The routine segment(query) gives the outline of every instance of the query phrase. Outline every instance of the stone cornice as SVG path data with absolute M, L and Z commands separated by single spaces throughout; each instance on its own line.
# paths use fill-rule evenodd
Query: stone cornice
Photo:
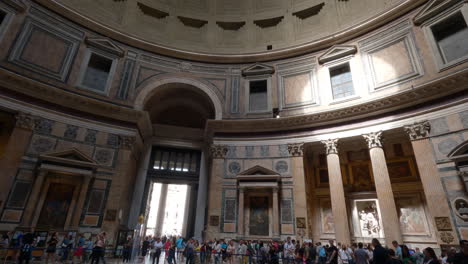
M 396 94 L 369 101 L 343 108 L 316 113 L 298 116 L 266 119 L 244 120 L 209 120 L 207 126 L 210 133 L 254 133 L 288 131 L 322 126 L 336 124 L 344 120 L 348 121 L 366 118 L 420 104 L 458 92 L 468 90 L 468 68 L 452 75 L 411 88 Z
M 34 1 L 62 15 L 75 22 L 113 39 L 127 44 L 132 46 L 163 55 L 190 60 L 196 61 L 220 63 L 246 63 L 270 61 L 301 55 L 315 51 L 328 48 L 334 45 L 357 37 L 366 33 L 395 19 L 426 2 L 428 0 L 409 0 L 403 1 L 391 9 L 381 13 L 374 17 L 366 20 L 341 31 L 333 32 L 333 34 L 311 42 L 286 48 L 270 51 L 240 54 L 223 54 L 196 52 L 174 48 L 148 41 L 105 25 L 89 18 L 68 7 L 56 0 L 36 0 Z
M 108 120 L 133 124 L 139 128 L 142 135 L 151 134 L 151 125 L 148 126 L 148 115 L 144 111 L 140 111 L 104 102 L 76 94 L 32 80 L 4 70 L 0 70 L 0 89 L 6 89 L 28 96 L 75 111 L 93 115 Z

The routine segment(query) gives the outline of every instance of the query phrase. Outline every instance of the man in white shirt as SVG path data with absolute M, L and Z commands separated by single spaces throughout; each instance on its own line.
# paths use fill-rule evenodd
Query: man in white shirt
M 295 245 L 291 242 L 291 238 L 289 237 L 287 237 L 287 240 L 284 246 L 284 252 L 285 262 L 283 263 L 293 263 L 294 261 Z
M 152 263 L 155 264 L 159 264 L 159 261 L 161 253 L 163 247 L 163 243 L 161 242 L 160 238 L 157 238 L 154 243 L 153 246 L 154 251 L 153 255 L 153 259 Z

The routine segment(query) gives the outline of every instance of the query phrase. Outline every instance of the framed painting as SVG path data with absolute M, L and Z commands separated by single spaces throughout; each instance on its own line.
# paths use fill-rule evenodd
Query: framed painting
M 392 159 L 387 161 L 387 165 L 390 178 L 392 182 L 403 182 L 414 181 L 418 179 L 414 159 L 410 157 L 403 157 L 401 158 Z
M 395 198 L 400 225 L 401 232 L 405 235 L 425 235 L 429 234 L 429 228 L 427 218 L 421 198 L 418 194 L 413 195 L 398 197 Z
M 371 191 L 374 187 L 374 180 L 370 161 L 363 162 L 353 162 L 348 165 L 349 171 L 349 184 L 353 186 L 353 190 L 358 191 Z
M 328 199 L 322 199 L 324 200 L 320 200 L 321 223 L 321 227 L 322 233 L 329 234 L 334 234 L 335 232 L 334 220 L 333 215 L 331 203 L 332 202 Z
M 209 219 L 210 226 L 219 226 L 220 219 L 218 215 L 211 215 Z
M 306 221 L 305 217 L 296 217 L 296 227 L 299 228 L 306 228 Z

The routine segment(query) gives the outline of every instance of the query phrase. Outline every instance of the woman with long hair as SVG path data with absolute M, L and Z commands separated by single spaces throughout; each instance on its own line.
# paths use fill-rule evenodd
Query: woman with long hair
M 54 232 L 51 237 L 47 243 L 46 254 L 47 252 L 46 263 L 46 264 L 48 263 L 50 259 L 52 259 L 52 263 L 55 263 L 56 259 L 56 250 L 58 242 L 58 233 L 56 232 Z
M 412 257 L 409 251 L 409 248 L 405 245 L 401 245 L 402 253 L 402 258 L 403 264 L 416 264 L 416 260 Z
M 424 249 L 423 253 L 425 257 L 424 264 L 440 264 L 440 263 L 437 257 L 435 251 L 430 247 L 426 247 L 428 248 Z

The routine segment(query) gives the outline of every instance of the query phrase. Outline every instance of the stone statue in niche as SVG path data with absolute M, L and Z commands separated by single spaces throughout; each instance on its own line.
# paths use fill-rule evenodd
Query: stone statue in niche
M 359 210 L 359 219 L 362 237 L 378 237 L 380 233 L 379 215 L 378 214 L 377 207 L 375 203 L 376 202 L 368 202 L 365 206 L 365 207 Z

